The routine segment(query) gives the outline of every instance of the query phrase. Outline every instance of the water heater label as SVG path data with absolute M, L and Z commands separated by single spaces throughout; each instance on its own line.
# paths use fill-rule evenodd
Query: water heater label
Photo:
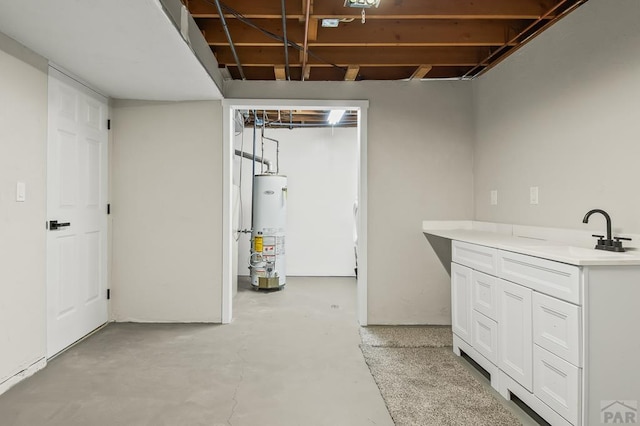
M 265 245 L 263 248 L 263 254 L 266 255 L 273 255 L 276 253 L 275 250 L 275 246 L 269 246 Z
M 254 240 L 254 251 L 257 252 L 262 252 L 263 250 L 263 237 L 255 237 Z
M 264 236 L 263 239 L 263 245 L 266 246 L 272 246 L 276 244 L 276 237 L 272 236 Z

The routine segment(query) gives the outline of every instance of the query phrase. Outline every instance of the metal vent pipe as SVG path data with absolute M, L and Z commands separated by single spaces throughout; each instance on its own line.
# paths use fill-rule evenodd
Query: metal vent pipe
M 223 29 L 228 41 L 242 80 L 246 80 L 243 68 L 238 57 L 236 50 L 227 25 L 225 16 L 224 15 L 219 0 L 215 0 L 215 2 L 219 15 Z
M 260 156 L 238 150 L 235 150 L 235 155 L 251 160 L 252 160 L 266 164 L 267 168 L 267 172 L 265 173 L 273 174 L 274 172 L 274 166 L 272 161 L 268 159 L 264 158 Z

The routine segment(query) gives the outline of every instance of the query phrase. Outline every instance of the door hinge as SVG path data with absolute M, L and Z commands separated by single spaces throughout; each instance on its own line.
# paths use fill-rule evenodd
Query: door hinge
M 111 121 L 109 118 L 107 121 L 107 129 L 110 130 L 111 128 Z
M 107 204 L 107 215 L 110 215 L 111 211 L 110 204 L 111 203 Z
M 107 289 L 107 300 L 110 300 L 111 296 L 111 292 L 110 289 Z

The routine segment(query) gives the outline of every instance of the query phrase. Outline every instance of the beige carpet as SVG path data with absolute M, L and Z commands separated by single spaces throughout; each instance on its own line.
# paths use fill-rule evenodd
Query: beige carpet
M 386 403 L 393 420 L 397 426 L 413 425 L 456 426 L 460 425 L 489 426 L 509 426 L 522 424 L 498 402 L 494 396 L 461 365 L 452 352 L 451 345 L 451 331 L 449 327 L 368 327 L 361 329 L 362 343 L 361 348 L 367 363 Z
M 360 327 L 360 333 L 363 345 L 375 347 L 393 347 L 397 348 L 414 347 L 452 347 L 452 332 L 450 326 L 370 326 L 370 327 Z

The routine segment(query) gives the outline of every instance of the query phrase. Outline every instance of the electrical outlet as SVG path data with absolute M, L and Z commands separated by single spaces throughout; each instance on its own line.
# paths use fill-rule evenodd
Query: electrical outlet
M 537 205 L 539 202 L 539 189 L 536 185 L 535 187 L 530 187 L 530 204 L 535 205 Z
M 26 200 L 26 184 L 23 182 L 17 182 L 16 189 L 16 201 L 19 202 L 25 202 Z
M 490 204 L 493 205 L 497 205 L 498 203 L 498 191 L 496 190 L 491 190 L 490 193 Z

